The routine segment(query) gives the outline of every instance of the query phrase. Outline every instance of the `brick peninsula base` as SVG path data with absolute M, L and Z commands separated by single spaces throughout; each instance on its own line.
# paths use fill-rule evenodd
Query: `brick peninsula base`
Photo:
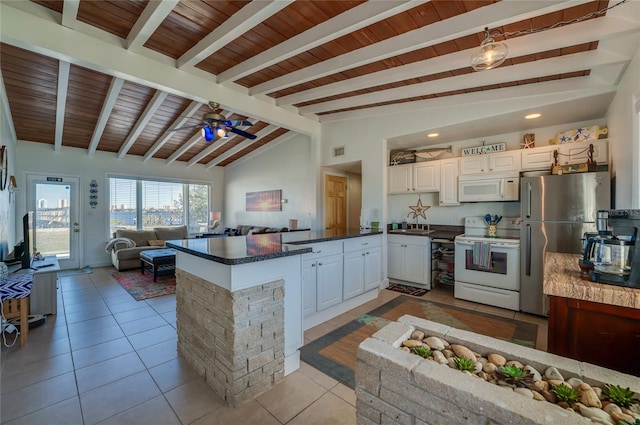
M 253 399 L 279 382 L 284 376 L 284 280 L 279 280 L 231 292 L 216 284 L 181 270 L 177 270 L 176 310 L 178 334 L 178 351 L 227 403 L 234 406 Z

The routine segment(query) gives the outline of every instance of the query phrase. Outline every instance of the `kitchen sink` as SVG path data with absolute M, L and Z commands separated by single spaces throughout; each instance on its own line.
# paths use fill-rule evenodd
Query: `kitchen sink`
M 420 235 L 427 236 L 432 233 L 436 231 L 434 230 L 418 229 L 397 229 L 395 230 L 389 230 L 388 233 L 395 234 L 401 234 Z

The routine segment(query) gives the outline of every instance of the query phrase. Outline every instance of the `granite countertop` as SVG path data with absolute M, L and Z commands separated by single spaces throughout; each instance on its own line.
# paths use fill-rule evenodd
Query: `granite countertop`
M 363 231 L 356 230 L 338 231 L 332 230 L 271 233 L 253 235 L 229 237 L 189 239 L 167 241 L 165 246 L 216 262 L 228 265 L 237 265 L 312 252 L 312 248 L 303 245 L 305 244 L 379 234 L 382 231 Z
M 547 252 L 545 259 L 545 264 L 543 290 L 544 294 L 574 299 L 618 306 L 640 309 L 640 288 L 631 288 L 594 282 L 581 278 L 578 263 L 582 255 L 574 254 L 568 254 Z

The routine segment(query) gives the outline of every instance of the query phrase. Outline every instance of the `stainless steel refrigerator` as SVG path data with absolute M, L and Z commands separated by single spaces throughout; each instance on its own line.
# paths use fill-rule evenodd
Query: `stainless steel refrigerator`
M 525 312 L 541 315 L 548 315 L 548 297 L 543 294 L 544 261 L 546 252 L 571 253 L 582 254 L 582 238 L 585 232 L 596 232 L 596 215 L 598 210 L 611 208 L 611 190 L 609 172 L 592 172 L 558 175 L 550 175 L 521 178 L 521 216 L 522 220 L 520 254 L 520 309 Z

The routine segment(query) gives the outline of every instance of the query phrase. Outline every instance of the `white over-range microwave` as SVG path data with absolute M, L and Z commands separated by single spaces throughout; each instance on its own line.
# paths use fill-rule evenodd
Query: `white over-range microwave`
M 491 173 L 479 175 L 470 175 L 460 176 L 459 181 L 459 202 L 483 202 L 506 201 L 519 201 L 519 175 L 516 171 L 515 173 Z

